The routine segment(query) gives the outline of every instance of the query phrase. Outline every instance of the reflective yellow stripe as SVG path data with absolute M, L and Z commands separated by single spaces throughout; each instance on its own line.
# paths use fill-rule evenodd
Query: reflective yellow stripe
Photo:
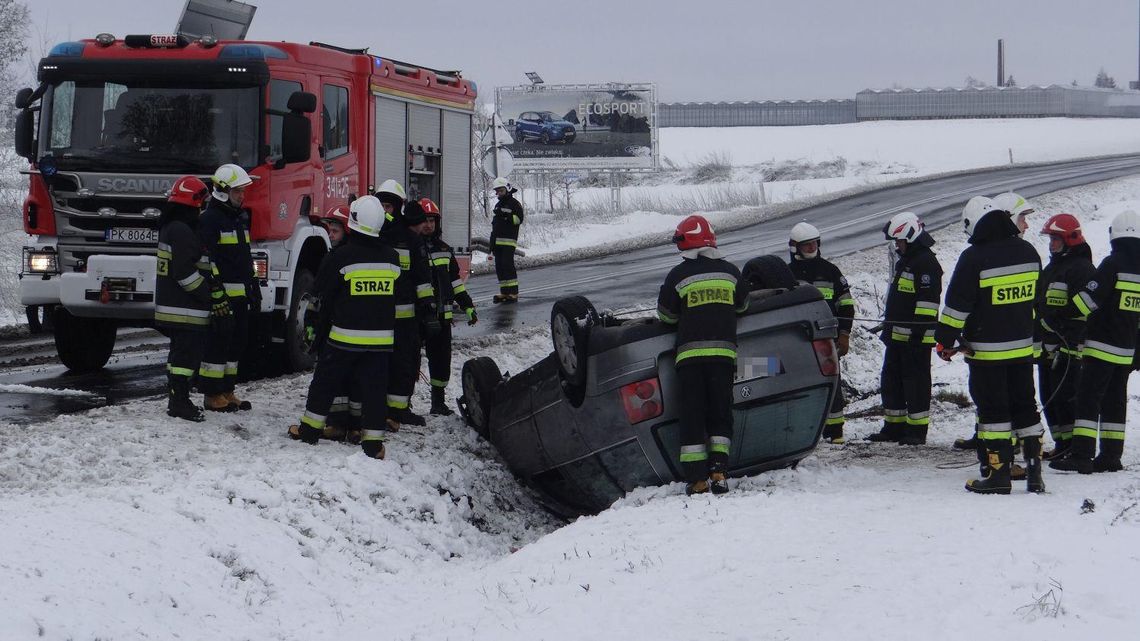
M 1124 281 L 1117 281 L 1115 284 L 1115 289 L 1125 291 L 1140 292 L 1140 283 Z
M 677 355 L 676 362 L 695 357 L 726 357 L 735 359 L 736 355 L 736 351 L 732 349 L 722 348 L 699 348 L 685 351 Z
M 1081 350 L 1081 358 L 1089 357 L 1119 365 L 1131 365 L 1133 361 L 1133 357 L 1129 356 L 1123 356 L 1114 354 L 1094 348 L 1086 347 Z
M 495 245 L 498 246 L 513 247 L 517 247 L 517 241 L 508 239 L 496 239 Z
M 236 232 L 231 231 L 229 232 L 221 232 L 218 241 L 218 245 L 234 245 L 238 244 L 238 237 Z
M 929 308 L 916 307 L 914 311 L 915 315 L 936 317 L 938 314 L 938 310 Z
M 975 351 L 973 355 L 967 355 L 967 358 L 975 360 L 985 360 L 989 361 L 1006 360 L 1033 356 L 1033 348 L 1031 345 L 1025 347 L 1008 350 L 994 351 Z
M 939 317 L 939 322 L 954 328 L 959 329 L 963 328 L 965 324 L 965 321 L 956 319 L 944 313 Z
M 912 279 L 902 278 L 900 277 L 898 281 L 897 288 L 900 292 L 907 293 L 915 293 L 914 281 Z
M 978 285 L 982 288 L 1019 284 L 1029 282 L 1036 283 L 1038 276 L 1038 272 L 1021 272 L 1018 273 L 981 279 Z
M 191 377 L 195 373 L 193 369 L 188 368 L 176 367 L 169 364 L 167 368 L 170 374 L 177 376 Z

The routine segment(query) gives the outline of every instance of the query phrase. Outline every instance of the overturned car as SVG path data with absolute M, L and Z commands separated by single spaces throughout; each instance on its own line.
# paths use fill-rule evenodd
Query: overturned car
M 674 328 L 654 318 L 627 318 L 598 313 L 585 297 L 559 299 L 551 312 L 552 353 L 524 371 L 505 377 L 490 357 L 471 358 L 463 365 L 460 407 L 468 424 L 497 448 L 514 474 L 547 497 L 550 509 L 566 515 L 598 512 L 635 487 L 658 485 L 680 480 L 677 376 L 674 367 Z M 733 388 L 734 429 L 728 473 L 736 477 L 794 465 L 815 448 L 839 380 L 835 344 L 837 324 L 820 292 L 812 286 L 798 286 L 780 257 L 764 256 L 749 262 L 765 274 L 761 289 L 752 289 L 748 311 L 738 319 L 737 370 Z

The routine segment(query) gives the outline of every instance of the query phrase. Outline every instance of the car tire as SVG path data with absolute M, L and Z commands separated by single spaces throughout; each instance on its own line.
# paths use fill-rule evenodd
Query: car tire
M 525 132 L 521 129 L 516 129 L 514 137 L 514 143 L 521 143 L 525 142 Z
M 793 289 L 798 285 L 798 281 L 782 258 L 775 255 L 764 255 L 749 260 L 744 266 L 742 273 L 743 277 L 750 285 L 750 290 L 773 289 Z
M 32 334 L 49 333 L 53 331 L 53 317 L 55 309 L 55 305 L 28 305 L 25 310 L 29 331 Z
M 567 385 L 580 391 L 585 389 L 589 333 L 594 325 L 598 324 L 598 315 L 594 307 L 587 298 L 580 296 L 559 299 L 553 306 L 551 313 L 551 336 L 560 374 Z
M 112 354 L 117 339 L 117 324 L 113 319 L 99 318 L 78 318 L 62 307 L 56 307 L 54 314 L 54 339 L 58 355 L 63 365 L 72 373 L 89 373 L 103 368 Z
M 540 136 L 540 140 L 543 144 L 548 145 L 551 141 L 549 132 L 544 130 Z
M 490 413 L 493 400 L 494 389 L 502 379 L 502 375 L 496 363 L 489 357 L 478 357 L 464 362 L 461 375 L 462 396 L 460 400 L 460 409 L 465 420 L 479 435 L 488 440 L 490 435 L 489 429 Z

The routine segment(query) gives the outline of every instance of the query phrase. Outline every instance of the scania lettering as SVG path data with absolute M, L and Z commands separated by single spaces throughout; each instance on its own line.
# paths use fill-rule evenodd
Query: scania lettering
M 332 206 L 346 204 L 390 177 L 403 183 L 410 198 L 431 197 L 447 214 L 444 240 L 456 247 L 465 271 L 470 256 L 472 121 L 477 86 L 457 71 L 439 71 L 354 50 L 319 44 L 201 40 L 161 34 L 114 37 L 104 33 L 98 39 L 58 44 L 38 65 L 38 87 L 21 90 L 16 97 L 16 152 L 30 161 L 28 191 L 21 214 L 28 235 L 20 277 L 22 303 L 52 309 L 57 352 L 68 369 L 83 371 L 102 368 L 112 352 L 117 326 L 150 324 L 153 314 L 158 216 L 175 179 L 188 173 L 207 179 L 221 163 L 238 163 L 256 178 L 245 199 L 254 263 L 263 299 L 250 353 L 275 355 L 289 371 L 311 366 L 301 319 L 319 264 L 331 245 L 318 217 Z

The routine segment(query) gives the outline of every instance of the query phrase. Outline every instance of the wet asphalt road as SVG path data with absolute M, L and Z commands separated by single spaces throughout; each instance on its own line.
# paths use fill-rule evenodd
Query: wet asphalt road
M 719 247 L 739 266 L 753 256 L 786 251 L 786 234 L 793 221 L 805 220 L 819 228 L 826 239 L 828 256 L 835 257 L 883 244 L 881 229 L 888 216 L 906 209 L 917 213 L 931 230 L 958 223 L 962 206 L 971 195 L 1013 190 L 1028 198 L 1080 185 L 1140 173 L 1140 155 L 1108 159 L 1064 162 L 1041 166 L 988 170 L 871 191 L 783 215 L 744 229 L 719 235 Z M 145 330 L 122 330 L 115 355 L 103 371 L 82 375 L 70 375 L 55 360 L 51 336 L 0 342 L 0 426 L 35 423 L 62 414 L 164 393 L 166 344 L 160 334 Z M 653 301 L 665 272 L 678 260 L 675 248 L 668 244 L 616 255 L 528 269 L 520 272 L 520 302 L 512 305 L 492 305 L 491 298 L 498 288 L 493 273 L 471 277 L 468 286 L 479 310 L 480 323 L 476 326 L 456 325 L 456 340 L 548 324 L 551 305 L 564 296 L 585 295 L 600 309 L 619 309 Z M 21 386 L 59 390 L 53 393 L 41 393 Z

